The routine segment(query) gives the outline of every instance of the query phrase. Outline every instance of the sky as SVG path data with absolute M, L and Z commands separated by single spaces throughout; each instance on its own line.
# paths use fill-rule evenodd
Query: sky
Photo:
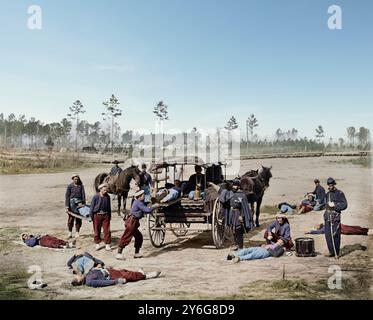
M 118 122 L 123 130 L 154 127 L 153 107 L 162 99 L 168 106 L 170 120 L 165 125 L 165 129 L 211 128 L 223 127 L 231 116 L 235 116 L 242 130 L 248 116 L 253 112 L 260 123 L 255 132 L 262 137 L 271 137 L 277 129 L 298 129 L 300 136 L 314 137 L 316 126 L 323 125 L 326 137 L 346 137 L 346 128 L 350 126 L 371 128 L 373 116 L 373 1 L 367 0 L 256 0 L 146 0 L 120 1 L 0 0 L 0 112 L 33 116 L 45 122 L 60 121 L 68 112 L 69 107 L 77 99 L 81 100 L 87 111 L 82 118 L 91 122 L 102 120 L 101 114 L 104 110 L 102 103 L 114 94 L 120 99 L 123 115 Z M 329 30 L 327 23 L 329 18 L 328 7 L 335 4 L 342 8 L 342 30 Z M 38 4 L 42 10 L 42 30 L 30 30 L 27 24 L 29 17 L 28 6 Z

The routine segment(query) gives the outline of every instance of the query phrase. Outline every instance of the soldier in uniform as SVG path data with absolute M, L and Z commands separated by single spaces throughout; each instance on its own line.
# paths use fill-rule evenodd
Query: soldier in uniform
M 334 257 L 338 258 L 340 250 L 341 232 L 341 212 L 347 208 L 348 204 L 345 196 L 343 192 L 335 187 L 336 181 L 332 178 L 328 178 L 327 181 L 328 191 L 326 195 L 326 210 L 324 216 L 325 236 L 329 253 L 324 256 L 330 257 Z
M 226 189 L 222 190 L 219 196 L 219 199 L 223 206 L 224 207 L 229 204 L 229 209 L 228 218 L 227 224 L 233 226 L 234 237 L 235 245 L 232 249 L 234 250 L 243 249 L 243 241 L 244 233 L 252 230 L 253 226 L 253 220 L 251 210 L 247 198 L 246 194 L 241 191 L 240 186 L 240 179 L 236 179 L 232 181 L 232 186 L 231 190 Z
M 110 176 L 115 176 L 119 174 L 122 170 L 122 168 L 118 166 L 119 162 L 118 160 L 114 160 L 112 163 L 114 164 L 114 167 L 112 167 L 110 172 Z

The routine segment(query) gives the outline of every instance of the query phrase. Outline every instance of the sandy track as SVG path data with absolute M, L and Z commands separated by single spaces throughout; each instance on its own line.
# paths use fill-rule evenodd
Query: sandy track
M 67 252 L 53 252 L 47 249 L 35 250 L 20 246 L 15 248 L 17 255 L 24 265 L 37 264 L 42 267 L 44 280 L 49 284 L 48 289 L 54 292 L 58 298 L 156 298 L 164 299 L 190 297 L 221 297 L 238 293 L 240 287 L 253 281 L 282 279 L 283 264 L 289 278 L 301 278 L 312 282 L 328 277 L 328 267 L 336 262 L 320 255 L 314 258 L 282 257 L 278 259 L 272 258 L 259 261 L 245 262 L 235 265 L 225 259 L 228 249 L 215 250 L 212 246 L 211 236 L 209 232 L 200 233 L 192 231 L 182 238 L 176 239 L 170 231 L 166 235 L 166 247 L 154 249 L 150 244 L 146 229 L 146 220 L 142 219 L 141 228 L 144 235 L 143 259 L 132 259 L 133 249 L 132 245 L 125 249 L 126 261 L 119 262 L 114 259 L 114 253 L 93 250 L 92 227 L 88 222 L 83 222 L 82 236 L 78 243 L 84 248 L 103 260 L 109 265 L 137 270 L 140 266 L 146 269 L 160 268 L 163 272 L 161 277 L 157 279 L 107 288 L 91 289 L 86 287 L 70 289 L 67 285 L 71 277 L 65 266 L 67 260 L 72 254 Z M 283 201 L 298 203 L 305 192 L 313 190 L 313 179 L 318 178 L 323 182 L 331 175 L 337 179 L 338 187 L 345 192 L 349 205 L 342 218 L 344 224 L 367 226 L 373 229 L 372 212 L 372 177 L 371 170 L 352 165 L 334 163 L 336 157 L 328 158 L 319 158 L 245 160 L 241 162 L 242 172 L 265 165 L 273 165 L 273 178 L 264 198 L 263 205 L 274 205 Z M 70 173 L 1 176 L 0 209 L 1 220 L 0 227 L 13 226 L 35 233 L 47 233 L 63 237 L 66 236 L 66 218 L 63 201 L 66 186 L 70 179 Z M 316 223 L 322 222 L 322 212 L 313 212 L 305 215 L 290 217 L 293 238 L 301 236 Z M 93 179 L 96 174 L 106 168 L 84 169 L 80 173 L 90 199 L 93 194 Z M 342 247 L 355 244 L 368 245 L 368 236 L 342 236 Z M 113 213 L 112 226 L 114 244 L 123 232 L 123 221 Z M 340 259 L 337 264 L 342 264 L 359 258 L 368 259 L 366 251 L 357 250 Z M 261 241 L 265 223 L 260 227 L 245 237 L 247 242 Z M 324 236 L 314 236 L 317 251 L 325 252 L 326 248 Z M 261 217 L 263 222 L 269 221 L 273 218 L 264 212 Z M 9 253 L 4 259 L 13 259 Z

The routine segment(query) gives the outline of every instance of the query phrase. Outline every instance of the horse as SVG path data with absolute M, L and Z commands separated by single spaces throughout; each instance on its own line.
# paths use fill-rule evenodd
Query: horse
M 256 227 L 260 227 L 259 220 L 260 212 L 260 208 L 265 190 L 269 187 L 269 182 L 272 176 L 271 171 L 272 167 L 266 167 L 262 166 L 261 170 L 252 170 L 247 172 L 241 176 L 240 181 L 242 191 L 245 193 L 250 204 L 252 213 L 254 216 L 254 203 L 256 203 L 255 213 L 256 217 L 255 222 Z
M 121 171 L 117 176 L 111 177 L 112 181 L 109 181 L 108 186 L 108 192 L 117 195 L 118 199 L 118 214 L 120 217 L 121 201 L 123 196 L 123 208 L 125 211 L 126 205 L 126 201 L 130 187 L 130 183 L 133 178 L 138 186 L 142 185 L 142 180 L 138 166 L 133 165 L 133 166 L 127 168 Z M 99 185 L 106 181 L 109 174 L 107 173 L 101 173 L 95 177 L 94 186 L 97 192 L 99 191 L 98 188 Z

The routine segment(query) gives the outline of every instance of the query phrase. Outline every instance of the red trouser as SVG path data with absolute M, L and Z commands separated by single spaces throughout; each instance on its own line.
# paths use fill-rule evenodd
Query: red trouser
M 75 222 L 75 227 L 77 232 L 79 232 L 82 225 L 82 219 L 77 218 L 68 214 L 68 221 L 67 223 L 68 229 L 71 233 L 74 225 L 74 220 Z
M 141 233 L 138 229 L 140 225 L 139 220 L 135 218 L 131 215 L 125 222 L 125 230 L 119 242 L 118 246 L 121 250 L 122 249 L 130 243 L 133 236 L 135 239 L 135 245 L 134 245 L 136 252 L 138 252 L 142 245 L 143 241 L 143 237 Z
M 39 244 L 44 247 L 55 248 L 59 248 L 66 245 L 68 243 L 65 241 L 49 235 L 45 235 L 40 238 Z
M 269 243 L 273 242 L 276 243 L 279 239 L 280 241 L 280 237 L 279 235 L 272 232 L 271 231 L 272 238 L 273 239 L 269 241 L 267 238 L 269 233 L 268 233 L 267 229 L 264 234 L 264 238 L 268 241 L 266 242 Z M 285 248 L 288 250 L 290 250 L 294 245 L 293 241 L 290 238 L 290 240 L 284 243 Z
M 123 278 L 126 279 L 127 282 L 133 282 L 146 279 L 145 278 L 145 275 L 139 272 L 131 271 L 124 269 L 116 270 L 118 269 L 108 269 L 108 271 L 110 275 L 110 279 L 111 279 L 115 280 L 119 278 Z
M 94 240 L 94 242 L 98 245 L 101 241 L 101 228 L 103 228 L 105 245 L 106 244 L 110 244 L 111 242 L 110 221 L 110 215 L 108 214 L 99 214 L 95 213 L 93 217 Z
M 341 233 L 347 235 L 368 235 L 369 228 L 363 228 L 359 226 L 353 226 L 345 225 L 341 224 Z

